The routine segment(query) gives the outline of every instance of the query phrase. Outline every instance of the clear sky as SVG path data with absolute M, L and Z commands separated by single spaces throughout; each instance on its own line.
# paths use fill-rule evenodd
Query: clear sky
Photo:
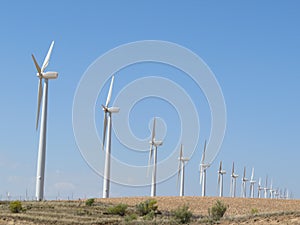
M 236 172 L 241 176 L 244 165 L 249 178 L 251 168 L 255 167 L 255 178 L 272 178 L 274 187 L 288 188 L 296 199 L 300 197 L 299 165 L 300 127 L 300 108 L 299 104 L 300 92 L 300 28 L 299 1 L 228 1 L 224 2 L 216 1 L 64 1 L 1 1 L 0 6 L 0 58 L 1 90 L 0 101 L 1 105 L 0 130 L 0 199 L 5 199 L 7 191 L 15 198 L 24 197 L 27 190 L 29 196 L 34 197 L 38 140 L 38 133 L 35 129 L 37 82 L 36 71 L 30 55 L 34 53 L 39 63 L 42 63 L 51 42 L 56 40 L 48 70 L 59 71 L 59 78 L 49 83 L 49 99 L 45 195 L 48 200 L 58 197 L 67 198 L 100 197 L 102 192 L 102 179 L 84 160 L 74 138 L 72 123 L 72 109 L 75 92 L 85 71 L 100 56 L 114 48 L 127 43 L 145 40 L 161 40 L 175 43 L 189 49 L 203 59 L 213 72 L 222 90 L 226 105 L 227 115 L 227 127 L 224 141 L 219 153 L 208 170 L 207 181 L 208 195 L 216 195 L 217 183 L 217 170 L 220 159 L 227 173 L 224 177 L 225 195 L 229 195 L 230 173 L 232 161 L 236 163 Z M 211 118 L 209 108 L 201 90 L 196 90 L 194 83 L 174 68 L 149 63 L 126 68 L 118 72 L 116 76 L 113 98 L 129 83 L 142 77 L 162 76 L 177 83 L 190 95 L 198 112 L 201 129 L 197 147 L 186 167 L 186 195 L 200 195 L 199 174 L 199 164 L 204 141 L 209 135 Z M 137 137 L 147 139 L 150 134 L 148 127 L 152 117 L 157 116 L 161 118 L 161 123 L 167 127 L 163 146 L 159 150 L 159 162 L 170 154 L 169 150 L 177 147 L 178 129 L 176 112 L 167 102 L 154 98 L 143 101 L 132 109 L 129 119 L 133 132 Z M 114 135 L 112 150 L 116 156 L 128 163 L 136 161 L 138 165 L 147 165 L 148 154 L 124 154 L 127 150 Z M 150 187 L 131 187 L 113 183 L 111 187 L 111 197 L 150 195 Z M 106 82 L 97 99 L 95 111 L 95 120 L 98 133 L 102 137 L 102 127 L 103 113 L 99 108 L 105 100 L 109 83 Z M 157 185 L 157 195 L 178 195 L 179 191 L 176 185 L 177 175 Z M 238 195 L 240 191 L 240 178 L 238 184 Z M 114 115 L 116 122 L 119 115 Z M 99 159 L 99 167 L 103 166 Z

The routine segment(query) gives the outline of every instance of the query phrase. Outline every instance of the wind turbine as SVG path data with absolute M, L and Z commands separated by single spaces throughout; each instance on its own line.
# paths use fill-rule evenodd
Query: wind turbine
M 104 172 L 103 191 L 103 198 L 108 198 L 109 196 L 110 182 L 110 171 L 111 151 L 111 138 L 112 118 L 112 113 L 118 113 L 120 109 L 121 108 L 115 107 L 108 107 L 109 104 L 111 99 L 112 92 L 114 80 L 114 76 L 112 76 L 112 77 L 109 90 L 107 97 L 106 104 L 101 106 L 104 112 L 104 121 L 103 134 L 102 151 L 104 148 L 104 144 L 106 139 L 105 162 Z
M 250 198 L 254 198 L 254 186 L 256 182 L 254 179 L 254 168 L 252 168 L 252 172 L 250 182 Z
M 266 180 L 264 190 L 264 198 L 267 198 L 268 196 L 268 192 L 269 188 L 267 186 L 268 176 L 266 176 Z
M 286 195 L 286 199 L 289 200 L 290 198 L 290 194 L 288 189 L 287 188 Z
M 151 197 L 157 196 L 156 195 L 156 182 L 157 164 L 157 150 L 159 145 L 160 147 L 163 143 L 163 141 L 159 141 L 155 140 L 155 130 L 156 118 L 153 119 L 153 124 L 152 135 L 151 139 L 149 143 L 150 143 L 150 150 L 149 155 L 148 168 L 149 168 L 152 158 L 153 155 L 153 166 L 152 175 L 151 192 Z
M 279 199 L 279 195 L 280 195 L 278 187 L 277 189 L 275 189 L 274 195 L 276 199 Z
M 181 174 L 180 181 L 180 196 L 184 196 L 184 183 L 185 167 L 185 162 L 186 162 L 190 159 L 188 158 L 184 158 L 183 155 L 183 146 L 181 143 L 180 154 L 178 159 L 179 161 L 178 175 L 177 182 L 178 182 L 179 177 Z
M 234 173 L 234 161 L 233 163 L 231 176 L 231 180 L 230 195 L 231 197 L 235 197 L 236 195 L 236 179 L 238 176 L 238 175 Z
M 261 192 L 264 188 L 262 186 L 261 182 L 261 178 L 259 178 L 258 187 L 258 198 L 261 198 Z
M 273 188 L 273 179 L 271 179 L 270 187 L 269 191 L 270 195 L 270 199 L 273 199 L 274 197 L 275 190 Z
M 50 47 L 42 65 L 42 67 L 40 67 L 32 53 L 32 58 L 34 62 L 35 66 L 37 70 L 37 77 L 39 78 L 38 85 L 37 111 L 36 122 L 36 130 L 38 129 L 40 113 L 41 103 L 42 103 L 41 123 L 40 127 L 40 131 L 38 151 L 37 171 L 36 186 L 36 200 L 39 201 L 43 200 L 44 196 L 44 178 L 45 168 L 46 146 L 46 139 L 47 121 L 48 87 L 48 79 L 56 79 L 58 76 L 58 72 L 44 72 L 49 63 L 50 58 L 52 50 L 54 45 L 54 41 L 52 41 Z M 44 84 L 42 86 L 42 80 L 44 80 Z
M 242 197 L 245 198 L 246 198 L 246 183 L 248 180 L 246 177 L 246 167 L 244 167 L 244 171 L 242 181 Z
M 200 166 L 200 183 L 202 186 L 202 197 L 206 196 L 206 172 L 207 168 L 211 167 L 210 166 L 210 164 L 205 163 L 206 144 L 206 139 L 205 141 L 204 148 L 201 161 Z
M 223 175 L 226 174 L 226 171 L 222 169 L 222 161 L 220 161 L 220 164 L 218 172 L 218 181 L 219 193 L 219 197 L 223 197 Z

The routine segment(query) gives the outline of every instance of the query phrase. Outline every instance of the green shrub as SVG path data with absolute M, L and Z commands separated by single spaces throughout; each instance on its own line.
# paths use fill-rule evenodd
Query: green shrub
M 222 218 L 226 211 L 228 207 L 224 203 L 219 200 L 217 200 L 217 202 L 213 205 L 211 209 L 209 209 L 209 214 L 212 218 L 214 220 L 218 221 Z
M 18 213 L 22 211 L 23 210 L 22 205 L 23 204 L 19 201 L 11 201 L 9 207 L 11 212 L 14 213 Z
M 89 198 L 91 199 L 87 199 L 85 202 L 85 205 L 88 206 L 92 206 L 94 204 L 95 200 L 94 198 Z
M 125 216 L 124 220 L 125 218 L 125 222 L 130 222 L 137 219 L 137 215 L 134 213 L 126 216 Z
M 149 213 L 143 216 L 143 219 L 146 220 L 153 220 L 155 216 L 155 211 L 150 211 Z
M 179 207 L 174 211 L 173 212 L 174 216 L 176 220 L 183 224 L 189 223 L 191 219 L 192 215 L 192 213 L 193 212 L 189 211 L 189 207 L 187 205 L 183 205 L 185 206 Z
M 253 215 L 258 214 L 258 212 L 259 212 L 257 208 L 252 208 L 251 211 L 252 216 Z
M 140 203 L 137 205 L 136 206 L 137 211 L 140 216 L 144 216 L 148 214 L 153 211 L 155 213 L 157 211 L 158 207 L 156 204 L 157 204 L 157 201 L 154 199 L 149 199 L 145 201 Z
M 110 214 L 124 216 L 126 212 L 126 210 L 128 206 L 127 204 L 121 204 L 123 203 L 119 204 L 115 206 L 109 207 L 107 211 L 109 215 Z

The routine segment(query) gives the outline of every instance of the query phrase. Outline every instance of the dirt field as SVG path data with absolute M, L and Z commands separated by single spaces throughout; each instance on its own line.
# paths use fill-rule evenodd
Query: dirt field
M 260 199 L 226 198 L 204 197 L 156 197 L 158 208 L 162 213 L 155 221 L 145 221 L 142 217 L 130 222 L 126 221 L 123 217 L 116 215 L 107 215 L 107 207 L 121 203 L 127 204 L 129 206 L 127 211 L 132 213 L 135 209 L 135 205 L 150 198 L 148 197 L 139 197 L 135 198 L 132 197 L 128 198 L 96 199 L 95 204 L 90 207 L 85 205 L 85 201 L 57 201 L 35 202 L 21 202 L 26 211 L 19 213 L 9 213 L 9 202 L 0 202 L 0 224 L 15 224 L 19 225 L 24 224 L 174 224 L 175 222 L 170 216 L 172 211 L 182 205 L 188 205 L 193 214 L 192 224 L 207 224 L 206 218 L 208 217 L 208 208 L 211 208 L 216 201 L 220 200 L 228 206 L 226 213 L 219 223 L 220 224 L 300 224 L 300 200 L 282 200 Z

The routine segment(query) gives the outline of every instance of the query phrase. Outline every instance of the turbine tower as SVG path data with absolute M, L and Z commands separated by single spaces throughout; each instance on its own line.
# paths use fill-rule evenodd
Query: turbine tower
M 268 177 L 269 176 L 266 176 L 266 180 L 264 190 L 264 198 L 267 198 L 268 196 L 268 192 L 269 188 L 267 187 Z
M 206 139 L 205 141 L 204 148 L 201 161 L 200 166 L 200 183 L 202 186 L 202 191 L 201 195 L 202 197 L 206 196 L 206 171 L 208 167 L 209 169 L 210 165 L 210 164 L 205 163 L 206 144 Z
M 149 168 L 152 158 L 153 155 L 153 166 L 152 175 L 151 192 L 151 197 L 157 196 L 156 195 L 156 182 L 157 164 L 157 150 L 159 145 L 160 147 L 163 143 L 163 141 L 159 141 L 155 140 L 155 130 L 156 118 L 153 119 L 153 124 L 152 135 L 151 139 L 149 143 L 150 143 L 150 150 L 149 155 L 148 168 Z
M 254 186 L 256 182 L 254 179 L 254 168 L 252 168 L 252 172 L 250 182 L 250 198 L 254 198 Z
M 273 188 L 273 179 L 271 179 L 270 187 L 269 191 L 270 195 L 270 199 L 273 199 L 274 197 L 275 190 Z
M 236 197 L 236 180 L 238 176 L 238 175 L 234 173 L 234 161 L 233 163 L 231 177 L 231 181 L 230 192 L 230 196 L 232 197 Z
M 54 41 L 52 41 L 50 47 L 42 65 L 42 67 L 39 66 L 33 54 L 32 53 L 32 58 L 34 62 L 35 66 L 37 70 L 37 77 L 39 78 L 38 85 L 37 111 L 36 122 L 36 130 L 38 129 L 39 123 L 40 112 L 41 104 L 42 102 L 42 109 L 41 118 L 40 131 L 38 151 L 37 171 L 36 184 L 36 201 L 40 201 L 44 199 L 44 180 L 45 168 L 46 146 L 46 139 L 47 121 L 48 87 L 48 79 L 55 79 L 59 76 L 57 72 L 44 72 L 49 63 L 50 58 L 52 50 L 54 45 Z M 44 84 L 42 86 L 42 80 L 44 80 Z
M 112 118 L 112 113 L 118 113 L 120 109 L 121 108 L 115 107 L 108 107 L 109 104 L 111 99 L 112 92 L 114 80 L 114 76 L 112 76 L 112 77 L 109 90 L 107 97 L 106 104 L 101 106 L 104 112 L 104 118 L 103 135 L 102 150 L 104 150 L 104 144 L 106 139 L 106 143 L 105 158 L 104 177 L 103 184 L 103 193 L 102 197 L 105 198 L 109 198 L 110 180 L 110 171 L 111 151 L 111 138 Z
M 177 183 L 179 179 L 180 176 L 180 196 L 184 196 L 184 184 L 185 168 L 185 162 L 186 162 L 190 159 L 188 158 L 184 158 L 183 155 L 183 146 L 181 143 L 180 154 L 178 159 L 179 161 L 178 174 Z
M 259 178 L 258 187 L 258 198 L 261 198 L 261 191 L 264 189 L 261 184 L 261 178 Z
M 242 197 L 245 198 L 246 198 L 246 183 L 248 180 L 246 177 L 246 167 L 244 167 L 244 171 L 242 181 Z
M 279 189 L 278 188 L 274 190 L 276 191 L 274 193 L 275 199 L 279 199 L 279 194 L 280 196 L 279 191 Z
M 223 197 L 223 175 L 226 174 L 226 171 L 222 169 L 222 161 L 220 161 L 220 164 L 218 172 L 218 183 L 219 193 L 219 197 Z

